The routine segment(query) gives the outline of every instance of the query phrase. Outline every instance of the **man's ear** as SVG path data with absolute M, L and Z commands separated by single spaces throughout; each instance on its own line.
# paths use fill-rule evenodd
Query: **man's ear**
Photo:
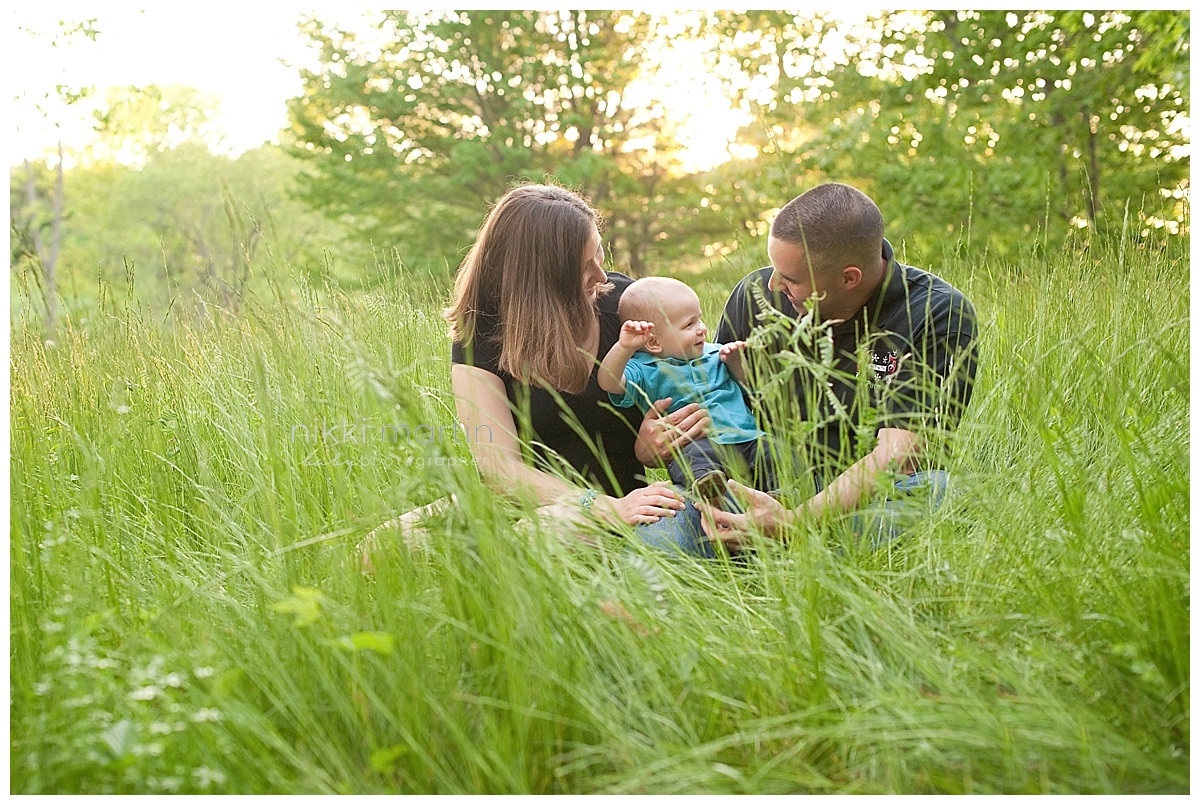
M 863 273 L 861 269 L 852 265 L 843 269 L 841 273 L 841 277 L 843 285 L 843 290 L 850 290 L 858 286 L 861 282 L 863 278 Z

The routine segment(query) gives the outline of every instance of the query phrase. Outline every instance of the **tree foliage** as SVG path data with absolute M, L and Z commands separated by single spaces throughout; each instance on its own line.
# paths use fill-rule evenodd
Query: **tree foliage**
M 485 209 L 516 180 L 551 178 L 584 191 L 610 217 L 610 243 L 636 275 L 652 257 L 669 252 L 671 237 L 700 211 L 697 186 L 680 171 L 677 138 L 660 99 L 644 105 L 630 101 L 629 91 L 662 57 L 662 18 L 614 11 L 475 11 L 467 12 L 381 14 L 368 36 L 337 29 L 311 19 L 303 26 L 320 51 L 321 69 L 303 73 L 305 92 L 291 103 L 293 153 L 311 160 L 313 171 L 305 186 L 304 197 L 378 242 L 402 242 L 406 260 L 457 264 L 459 251 L 471 242 Z
M 343 279 L 360 276 L 367 256 L 345 244 L 343 230 L 292 196 L 301 165 L 278 148 L 266 145 L 234 158 L 212 153 L 208 127 L 216 102 L 188 87 L 126 88 L 106 93 L 98 114 L 98 139 L 83 150 L 65 155 L 72 165 L 60 174 L 61 154 L 10 171 L 10 264 L 16 273 L 38 264 L 37 243 L 59 220 L 61 231 L 57 293 L 76 303 L 96 299 L 98 277 L 123 288 L 127 276 L 136 284 L 137 298 L 157 309 L 198 294 L 231 310 L 240 307 L 244 294 L 273 280 L 289 285 L 288 271 L 303 276 L 326 271 L 326 253 L 337 250 Z M 66 187 L 64 207 L 56 218 L 45 202 L 58 180 Z
M 142 164 L 150 158 L 186 143 L 201 143 L 210 148 L 219 147 L 221 136 L 214 122 L 220 102 L 218 97 L 186 85 L 174 84 L 165 86 L 153 85 L 146 86 L 110 87 L 104 92 L 100 103 L 93 112 L 97 140 L 90 145 L 90 158 Z
M 1072 226 L 1102 231 L 1124 226 L 1126 210 L 1144 235 L 1156 228 L 1181 233 L 1189 171 L 1188 97 L 1189 17 L 1181 12 L 886 12 L 856 27 L 839 27 L 827 19 L 776 12 L 718 16 L 712 28 L 721 35 L 720 55 L 741 71 L 744 98 L 758 90 L 757 123 L 743 134 L 763 152 L 751 171 L 768 187 L 833 179 L 858 184 L 881 200 L 894 228 L 931 240 L 951 236 L 968 242 L 973 234 L 1001 248 L 1035 238 L 1046 246 L 1060 242 Z
M 39 188 L 38 170 L 27 158 L 23 163 L 24 175 L 22 185 L 23 193 L 16 204 L 10 187 L 10 252 L 10 264 L 15 265 L 19 261 L 32 268 L 45 311 L 44 326 L 49 335 L 56 331 L 58 316 L 58 260 L 62 244 L 63 218 L 65 205 L 63 145 L 60 137 L 56 150 L 57 160 L 54 165 L 54 181 Z M 27 36 L 48 36 L 52 47 L 64 46 L 83 37 L 94 41 L 99 32 L 94 18 L 81 21 L 58 20 L 51 32 L 45 33 L 19 26 L 21 33 Z M 45 92 L 33 106 L 44 119 L 51 116 L 50 108 L 55 104 L 68 107 L 78 102 L 89 94 L 90 87 L 75 87 L 59 82 L 52 92 Z M 20 208 L 19 215 L 11 212 Z

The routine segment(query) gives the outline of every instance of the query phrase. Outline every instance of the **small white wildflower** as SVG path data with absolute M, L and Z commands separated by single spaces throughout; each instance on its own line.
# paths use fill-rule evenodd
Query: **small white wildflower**
M 169 791 L 176 791 L 182 784 L 182 778 L 173 776 L 162 778 L 158 785 L 164 790 Z
M 150 724 L 149 729 L 150 734 L 155 735 L 159 735 L 170 734 L 173 730 L 172 725 L 168 723 L 159 721 Z
M 135 756 L 139 757 L 146 756 L 157 757 L 163 755 L 163 748 L 162 744 L 154 743 L 148 744 L 138 744 L 133 747 L 132 752 Z
M 214 673 L 214 668 L 207 666 L 202 666 L 194 669 L 194 675 L 198 678 L 206 678 L 211 677 Z
M 221 771 L 210 769 L 205 766 L 193 770 L 192 774 L 200 788 L 206 788 L 213 784 L 222 785 L 225 781 L 225 776 Z
M 70 594 L 65 594 L 62 599 L 64 603 L 69 604 L 73 602 L 73 596 Z
M 173 688 L 179 688 L 183 687 L 183 678 L 177 673 L 172 672 L 159 680 L 163 686 Z
M 36 696 L 45 696 L 50 690 L 50 684 L 46 681 L 35 683 L 34 690 Z
M 42 624 L 42 626 L 44 631 L 48 633 L 56 633 L 60 631 L 64 628 L 64 624 L 59 622 L 49 621 Z
M 212 721 L 214 722 L 219 720 L 221 716 L 219 710 L 212 708 L 202 708 L 191 715 L 191 721 L 198 723 Z
M 163 691 L 155 685 L 149 685 L 133 691 L 129 694 L 129 698 L 136 701 L 144 701 L 153 700 Z

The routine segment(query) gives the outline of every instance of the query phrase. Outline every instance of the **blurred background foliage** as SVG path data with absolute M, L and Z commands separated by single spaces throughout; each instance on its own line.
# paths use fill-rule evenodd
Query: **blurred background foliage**
M 289 125 L 274 143 L 234 156 L 221 153 L 212 121 L 218 100 L 185 86 L 112 88 L 90 95 L 95 138 L 10 169 L 10 263 L 14 280 L 13 309 L 56 318 L 59 299 L 69 315 L 92 307 L 106 278 L 114 294 L 136 282 L 139 300 L 157 310 L 199 297 L 236 313 L 247 294 L 297 287 L 319 276 L 344 287 L 368 287 L 401 270 L 414 279 L 441 284 L 451 277 L 490 203 L 516 181 L 550 179 L 580 189 L 604 212 L 614 268 L 634 274 L 712 266 L 740 249 L 759 249 L 773 212 L 803 190 L 825 180 L 852 183 L 875 197 L 885 214 L 889 237 L 914 258 L 944 250 L 1015 260 L 1030 250 L 1088 249 L 1099 239 L 1134 236 L 1145 248 L 1187 249 L 1190 157 L 1189 98 L 1190 14 L 1182 11 L 1068 12 L 888 12 L 849 22 L 826 15 L 777 11 L 656 14 L 609 11 L 380 12 L 352 30 L 309 16 L 299 26 L 320 55 L 318 67 L 302 71 L 303 92 L 289 102 Z M 704 117 L 672 114 L 682 89 L 659 79 L 689 52 L 744 124 L 721 156 L 702 164 L 683 146 L 705 128 Z

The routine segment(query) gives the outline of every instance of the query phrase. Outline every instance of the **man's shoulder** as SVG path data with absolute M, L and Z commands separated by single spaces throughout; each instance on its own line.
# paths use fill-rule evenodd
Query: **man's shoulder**
M 747 338 L 753 327 L 764 302 L 784 314 L 794 316 L 795 312 L 782 294 L 770 290 L 769 283 L 773 269 L 768 266 L 751 272 L 743 277 L 731 292 L 725 306 L 717 332 L 717 339 L 724 342 Z
M 964 293 L 947 280 L 931 271 L 897 262 L 895 264 L 897 272 L 891 283 L 892 306 L 895 312 L 916 310 L 924 312 L 929 318 L 948 314 L 974 316 L 974 309 Z
M 768 266 L 753 271 L 743 277 L 734 288 L 732 295 L 745 295 L 749 286 L 755 285 L 766 291 L 769 280 L 772 272 L 772 267 Z
M 726 315 L 740 316 L 749 312 L 757 312 L 760 306 L 760 302 L 764 301 L 786 315 L 795 316 L 796 312 L 783 294 L 770 289 L 769 284 L 773 271 L 771 265 L 751 272 L 743 277 L 733 289 L 726 304 Z

